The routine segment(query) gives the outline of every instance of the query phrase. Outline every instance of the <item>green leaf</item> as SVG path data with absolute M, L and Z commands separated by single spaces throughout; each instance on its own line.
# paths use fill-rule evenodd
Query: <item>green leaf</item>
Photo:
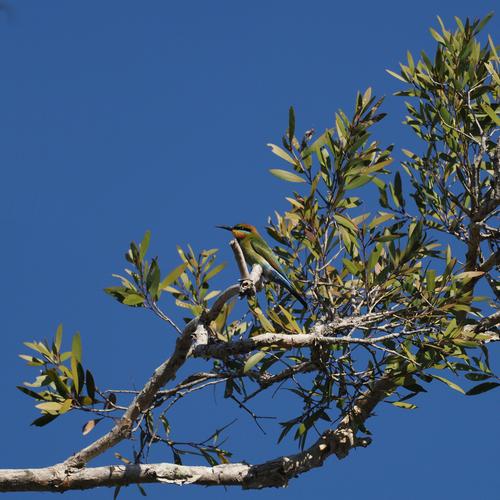
M 476 373 L 472 372 L 474 373 L 468 373 L 464 376 L 469 380 L 474 381 L 483 381 L 489 379 L 493 375 L 481 373 Z M 467 367 L 467 365 L 465 369 L 469 369 Z
M 83 361 L 82 360 L 82 349 L 80 333 L 78 332 L 77 331 L 73 337 L 72 344 L 72 357 L 74 358 L 79 362 Z
M 490 106 L 483 102 L 481 105 L 483 109 L 493 121 L 497 126 L 500 126 L 500 118 L 498 115 Z
M 129 294 L 123 301 L 123 305 L 124 304 L 131 306 L 134 306 L 139 305 L 145 302 L 145 298 L 137 294 L 131 293 L 133 294 Z
M 367 175 L 359 175 L 361 176 L 356 176 L 349 179 L 346 183 L 344 187 L 345 191 L 355 189 L 364 185 L 373 180 L 373 176 Z
M 28 362 L 28 366 L 42 366 L 46 364 L 46 362 L 40 359 L 30 355 L 19 354 L 19 357 L 24 360 Z
M 485 382 L 475 386 L 465 393 L 469 396 L 480 394 L 484 392 L 486 392 L 495 388 L 496 387 L 500 386 L 500 383 L 494 382 Z
M 139 255 L 141 262 L 144 258 L 146 253 L 149 246 L 151 233 L 150 230 L 147 230 L 140 245 L 140 248 Z
M 140 262 L 140 253 L 135 242 L 133 240 L 130 244 L 130 251 L 132 254 L 132 260 L 137 266 Z
M 115 298 L 115 299 L 121 303 L 123 303 L 124 298 L 129 294 L 129 289 L 123 286 L 114 286 L 112 287 L 108 287 L 104 289 L 104 292 L 110 295 Z
M 72 399 L 68 398 L 61 404 L 61 407 L 59 411 L 59 414 L 63 414 L 69 411 L 72 407 Z
M 45 386 L 50 384 L 51 382 L 50 378 L 44 374 L 38 376 L 33 383 L 24 382 L 24 385 L 30 387 L 40 387 Z
M 44 398 L 34 391 L 22 386 L 17 386 L 18 389 L 25 394 L 35 399 L 44 401 Z
M 351 274 L 356 275 L 360 272 L 360 268 L 353 262 L 345 258 L 343 258 L 342 261 L 343 262 L 345 267 Z
M 60 323 L 56 331 L 55 339 L 54 344 L 56 352 L 59 352 L 61 347 L 62 341 L 63 329 L 63 325 L 61 324 Z
M 375 218 L 370 222 L 369 227 L 371 229 L 375 228 L 380 225 L 389 220 L 394 218 L 395 216 L 394 214 L 388 213 L 384 213 L 378 217 Z
M 445 41 L 440 34 L 436 32 L 433 28 L 430 28 L 430 32 L 434 39 L 440 43 L 441 43 L 446 46 L 446 42 Z
M 494 11 L 490 12 L 482 19 L 478 25 L 477 30 L 478 32 L 481 31 L 494 15 Z
M 295 132 L 295 115 L 293 106 L 290 106 L 289 111 L 289 119 L 288 136 L 290 145 L 292 145 L 293 140 Z
M 90 398 L 94 401 L 95 399 L 95 382 L 92 373 L 88 370 L 86 370 L 85 383 L 86 383 L 87 393 Z
M 474 278 L 480 277 L 481 276 L 485 274 L 483 271 L 468 271 L 455 275 L 454 278 L 456 279 L 464 282 L 468 282 Z
M 153 300 L 156 300 L 159 286 L 160 282 L 160 269 L 156 259 L 153 259 L 149 270 L 146 282 L 147 289 L 150 294 L 153 298 Z
M 297 164 L 296 160 L 285 151 L 281 148 L 273 144 L 268 143 L 267 146 L 269 146 L 274 154 L 295 166 Z
M 40 417 L 34 420 L 31 424 L 32 425 L 40 427 L 44 426 L 51 422 L 59 416 L 57 415 L 49 414 L 45 414 Z
M 80 393 L 83 386 L 84 379 L 84 375 L 83 368 L 80 362 L 78 362 L 73 356 L 71 359 L 71 372 L 73 380 L 73 385 L 75 394 L 77 397 Z
M 334 217 L 337 222 L 341 225 L 350 230 L 354 232 L 357 232 L 357 228 L 353 223 L 352 221 L 343 216 L 338 214 L 334 214 Z
M 438 380 L 444 383 L 450 387 L 451 388 L 463 394 L 465 394 L 465 392 L 461 387 L 447 379 L 443 377 L 435 375 L 432 375 L 433 378 Z
M 269 320 L 262 312 L 260 309 L 256 308 L 255 310 L 255 314 L 256 314 L 263 328 L 269 332 L 275 333 L 275 329 L 273 325 Z
M 381 243 L 377 243 L 374 250 L 373 250 L 368 259 L 368 261 L 366 267 L 368 271 L 370 271 L 375 268 L 376 265 L 379 259 L 383 249 L 383 245 Z
M 435 289 L 435 286 L 436 274 L 434 270 L 428 270 L 426 273 L 426 286 L 427 290 L 429 293 L 433 293 Z
M 225 268 L 227 263 L 225 262 L 222 263 L 211 270 L 211 271 L 207 273 L 205 277 L 205 281 L 207 281 L 214 277 L 216 275 Z
M 41 410 L 50 414 L 58 414 L 61 408 L 62 404 L 61 402 L 44 402 L 36 405 L 34 406 L 37 408 Z
M 24 345 L 42 354 L 48 358 L 52 358 L 52 354 L 42 342 L 24 342 Z
M 306 182 L 302 177 L 298 176 L 298 175 L 288 171 L 280 169 L 269 169 L 270 173 L 278 178 L 289 182 L 302 183 Z
M 408 409 L 415 409 L 418 407 L 414 404 L 412 404 L 400 401 L 396 401 L 398 402 L 392 402 L 393 405 L 401 408 Z
M 386 72 L 392 76 L 405 83 L 408 83 L 406 79 L 402 76 L 390 70 L 386 69 Z
M 47 375 L 54 384 L 56 388 L 58 393 L 63 397 L 66 398 L 70 395 L 70 390 L 60 377 L 55 369 L 51 369 L 47 370 Z
M 163 290 L 169 286 L 176 281 L 185 270 L 187 266 L 186 262 L 178 266 L 169 273 L 160 284 L 159 289 Z
M 338 135 L 342 142 L 343 143 L 345 143 L 347 134 L 344 124 L 341 117 L 337 112 L 335 115 L 336 130 Z
M 243 369 L 243 373 L 246 373 L 252 368 L 266 356 L 266 353 L 262 351 L 259 351 L 248 358 L 245 364 Z
M 210 300 L 210 299 L 215 297 L 220 294 L 220 290 L 214 290 L 210 292 L 204 297 L 205 302 L 206 301 Z
M 404 206 L 405 204 L 402 191 L 402 183 L 401 176 L 399 172 L 396 172 L 395 175 L 394 186 L 395 194 L 397 198 L 397 202 L 398 206 Z

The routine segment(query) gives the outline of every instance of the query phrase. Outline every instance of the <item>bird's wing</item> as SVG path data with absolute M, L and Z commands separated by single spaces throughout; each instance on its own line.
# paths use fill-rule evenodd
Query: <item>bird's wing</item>
M 254 252 L 261 256 L 272 268 L 271 273 L 274 277 L 272 279 L 289 290 L 293 296 L 295 296 L 306 309 L 308 308 L 308 304 L 294 285 L 288 278 L 279 262 L 278 261 L 274 253 L 267 243 L 263 240 L 252 239 L 250 243 Z
M 273 251 L 266 242 L 262 240 L 252 239 L 251 241 L 251 245 L 254 251 L 262 257 L 263 257 L 265 261 L 269 263 L 274 270 L 286 281 L 290 281 L 286 277 L 286 273 L 279 262 L 275 256 Z

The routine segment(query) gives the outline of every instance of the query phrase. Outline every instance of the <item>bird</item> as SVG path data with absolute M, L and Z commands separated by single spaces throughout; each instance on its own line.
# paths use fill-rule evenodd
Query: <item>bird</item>
M 275 282 L 285 288 L 307 309 L 308 305 L 304 298 L 287 276 L 273 250 L 262 237 L 254 226 L 245 223 L 241 223 L 233 226 L 220 225 L 216 227 L 230 231 L 237 240 L 241 248 L 246 261 L 250 264 L 259 264 L 262 268 L 264 277 L 269 281 Z

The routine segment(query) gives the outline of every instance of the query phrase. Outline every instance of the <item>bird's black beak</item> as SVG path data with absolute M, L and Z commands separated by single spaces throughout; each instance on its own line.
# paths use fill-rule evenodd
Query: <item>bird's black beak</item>
M 217 225 L 216 227 L 218 228 L 225 229 L 225 230 L 232 231 L 232 227 L 224 225 Z

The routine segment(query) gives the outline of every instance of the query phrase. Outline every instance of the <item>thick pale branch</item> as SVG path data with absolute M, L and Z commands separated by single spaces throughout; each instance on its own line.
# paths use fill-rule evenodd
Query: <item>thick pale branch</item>
M 273 346 L 284 348 L 310 347 L 316 345 L 329 345 L 342 343 L 347 344 L 355 344 L 374 345 L 378 343 L 406 335 L 399 332 L 372 338 L 358 338 L 346 336 L 338 337 L 327 336 L 311 334 L 300 334 L 264 333 L 247 339 L 231 342 L 196 346 L 192 355 L 196 357 L 215 358 L 222 358 L 229 355 L 234 355 L 245 354 L 257 349 Z
M 389 376 L 382 376 L 372 387 L 357 398 L 351 410 L 335 430 L 326 430 L 311 447 L 299 453 L 281 457 L 256 465 L 239 463 L 218 465 L 213 467 L 199 466 L 184 466 L 166 463 L 141 465 L 115 465 L 102 467 L 78 469 L 68 469 L 64 464 L 38 469 L 0 470 L 0 492 L 17 491 L 44 491 L 61 492 L 69 490 L 126 485 L 133 483 L 168 483 L 182 485 L 186 484 L 236 486 L 251 489 L 286 486 L 291 479 L 316 467 L 320 467 L 329 456 L 335 455 L 340 459 L 345 458 L 351 449 L 357 446 L 366 446 L 370 444 L 370 438 L 357 438 L 356 433 L 358 428 L 371 414 L 376 405 L 393 389 L 393 383 Z

